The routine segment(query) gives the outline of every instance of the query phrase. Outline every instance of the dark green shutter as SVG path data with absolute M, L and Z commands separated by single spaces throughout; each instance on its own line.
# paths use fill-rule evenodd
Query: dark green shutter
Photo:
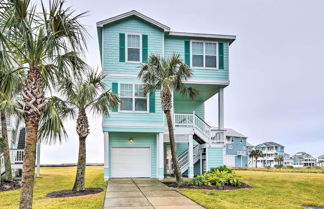
M 125 35 L 124 33 L 120 33 L 119 36 L 119 61 L 121 62 L 125 62 Z
M 224 43 L 219 43 L 218 47 L 219 59 L 219 69 L 224 69 Z
M 186 63 L 189 67 L 190 65 L 190 41 L 186 41 L 184 42 L 185 54 L 185 65 Z
M 142 35 L 142 61 L 143 63 L 147 63 L 148 55 L 148 35 Z
M 149 100 L 149 112 L 151 113 L 155 113 L 155 92 L 151 92 L 153 93 L 150 93 Z
M 118 95 L 118 83 L 112 83 L 112 92 L 113 94 Z M 118 105 L 114 107 L 112 111 L 114 112 L 118 112 Z

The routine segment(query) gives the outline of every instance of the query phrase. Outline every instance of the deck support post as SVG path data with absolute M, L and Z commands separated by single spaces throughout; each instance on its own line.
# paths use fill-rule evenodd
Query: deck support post
M 36 177 L 40 177 L 40 159 L 41 143 L 39 142 L 37 142 L 36 147 L 36 160 L 37 166 L 36 173 Z
M 158 154 L 158 179 L 162 180 L 163 178 L 164 180 L 164 141 L 163 137 L 164 139 L 163 133 L 158 133 L 157 136 L 157 146 L 158 150 L 157 148 Z
M 109 178 L 109 134 L 108 132 L 104 132 L 104 180 L 108 180 Z
M 193 178 L 194 176 L 194 172 L 193 157 L 193 136 L 191 133 L 188 138 L 189 143 L 188 152 L 189 165 L 188 170 L 188 176 L 189 178 Z
M 225 129 L 224 128 L 224 89 L 222 88 L 220 88 L 218 94 L 218 128 L 221 130 Z

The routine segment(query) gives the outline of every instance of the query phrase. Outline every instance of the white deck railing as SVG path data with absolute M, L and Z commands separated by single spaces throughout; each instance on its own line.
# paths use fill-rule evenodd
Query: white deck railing
M 211 127 L 203 120 L 200 117 L 193 113 L 194 114 L 189 114 L 175 113 L 174 116 L 174 121 L 175 127 L 192 127 L 196 129 L 209 139 L 210 137 Z
M 215 145 L 224 144 L 225 140 L 225 130 L 212 129 L 211 132 L 210 144 L 213 145 Z
M 12 164 L 21 164 L 23 163 L 24 155 L 24 150 L 22 149 L 10 149 L 10 159 Z

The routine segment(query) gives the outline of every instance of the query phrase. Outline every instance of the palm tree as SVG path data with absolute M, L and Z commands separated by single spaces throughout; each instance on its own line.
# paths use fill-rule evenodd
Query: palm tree
M 276 155 L 274 159 L 274 161 L 278 162 L 278 165 L 281 165 L 281 163 L 284 159 L 283 155 L 279 154 L 280 155 Z
M 257 169 L 257 161 L 259 157 L 263 157 L 263 152 L 261 150 L 257 149 L 253 150 L 252 150 L 250 154 L 250 158 L 251 156 L 253 160 L 254 157 L 255 161 L 255 166 Z
M 1 137 L 0 140 L 0 187 L 2 184 L 1 169 L 1 165 L 2 167 L 1 162 L 2 164 L 1 159 L 1 155 L 3 147 L 3 141 Z
M 183 81 L 184 81 L 191 77 L 192 73 L 191 69 L 185 64 L 182 61 L 179 54 L 174 54 L 171 58 L 167 59 L 159 57 L 160 56 L 150 55 L 148 63 L 143 65 L 138 75 L 138 78 L 141 78 L 144 84 L 144 94 L 151 93 L 156 91 L 160 91 L 160 96 L 163 110 L 167 120 L 171 150 L 172 158 L 174 167 L 174 171 L 176 178 L 177 183 L 182 183 L 182 178 L 181 173 L 176 153 L 175 140 L 174 132 L 173 127 L 171 116 L 172 104 L 172 96 L 173 92 L 178 92 L 182 95 L 189 95 L 193 99 L 199 92 L 195 89 L 190 87 L 186 87 Z
M 118 96 L 113 94 L 110 90 L 105 90 L 105 86 L 104 82 L 105 76 L 103 73 L 98 73 L 94 71 L 86 73 L 84 77 L 80 79 L 76 80 L 72 80 L 67 78 L 63 81 L 63 79 L 59 89 L 65 99 L 60 101 L 66 104 L 66 106 L 77 111 L 76 130 L 79 137 L 79 149 L 77 169 L 75 181 L 73 188 L 74 191 L 81 191 L 85 190 L 85 182 L 86 160 L 86 139 L 89 133 L 89 126 L 87 114 L 87 111 L 94 113 L 107 115 L 112 108 L 118 105 L 119 101 Z
M 253 159 L 255 154 L 254 150 L 250 150 L 252 151 L 250 152 L 249 157 L 250 157 L 252 161 L 251 160 L 251 165 L 253 168 Z
M 17 113 L 16 108 L 16 104 L 14 100 L 16 95 L 21 89 L 21 70 L 19 70 L 14 73 L 11 70 L 13 66 L 11 60 L 7 55 L 8 55 L 7 51 L 4 46 L 0 42 L 0 77 L 2 78 L 0 81 L 0 115 L 1 125 L 2 139 L 1 137 L 2 143 L 2 149 L 4 157 L 4 161 L 6 174 L 6 181 L 13 181 L 12 174 L 11 163 L 10 159 L 9 142 L 7 124 L 7 117 L 10 117 L 11 114 Z
M 36 147 L 39 125 L 43 113 L 43 109 L 46 104 L 45 91 L 55 85 L 64 77 L 70 77 L 72 73 L 77 74 L 79 69 L 83 69 L 83 62 L 79 60 L 77 54 L 83 51 L 85 44 L 86 30 L 78 21 L 85 13 L 74 15 L 74 12 L 65 7 L 64 0 L 50 0 L 48 8 L 42 3 L 39 10 L 35 4 L 31 4 L 29 0 L 2 0 L 0 4 L 0 40 L 6 47 L 11 49 L 11 53 L 18 57 L 18 60 L 22 66 L 26 67 L 26 79 L 23 86 L 20 112 L 22 112 L 25 122 L 26 132 L 21 193 L 20 204 L 20 209 L 28 209 L 32 208 L 33 191 L 35 170 Z

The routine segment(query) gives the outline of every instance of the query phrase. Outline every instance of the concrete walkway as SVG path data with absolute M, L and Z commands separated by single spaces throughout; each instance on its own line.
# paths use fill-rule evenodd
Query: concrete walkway
M 168 209 L 202 209 L 202 207 L 188 198 L 182 195 L 175 191 L 169 190 L 171 189 L 159 181 L 155 179 L 147 179 L 135 178 L 133 179 L 109 179 L 108 185 L 107 192 L 105 200 L 104 209 Z

